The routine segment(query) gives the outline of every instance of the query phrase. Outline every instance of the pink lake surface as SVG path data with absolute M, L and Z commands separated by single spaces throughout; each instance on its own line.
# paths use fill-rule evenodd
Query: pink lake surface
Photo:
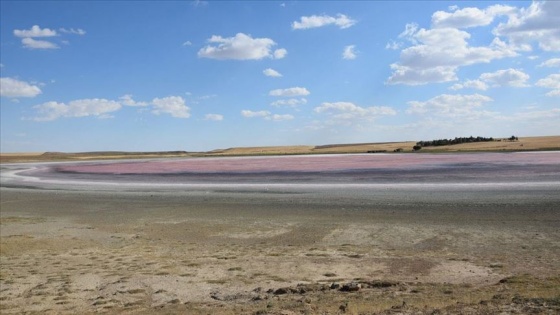
M 105 162 L 57 166 L 56 171 L 61 172 L 105 174 L 162 174 L 185 173 L 250 173 L 273 172 L 315 172 L 345 170 L 376 169 L 394 169 L 444 167 L 463 164 L 500 165 L 560 165 L 560 152 L 541 152 L 537 153 L 473 153 L 451 154 L 370 154 L 348 155 L 323 155 L 289 156 L 217 158 L 193 158 L 178 160 L 159 160 L 124 162 Z

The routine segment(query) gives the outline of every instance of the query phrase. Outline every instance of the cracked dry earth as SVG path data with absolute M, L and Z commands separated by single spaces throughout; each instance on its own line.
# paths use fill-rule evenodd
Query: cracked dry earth
M 399 194 L 347 197 L 346 193 L 290 193 L 274 194 L 241 192 L 233 193 L 208 191 L 188 194 L 157 193 L 37 191 L 2 188 L 1 193 L 0 238 L 0 313 L 5 314 L 61 314 L 112 313 L 136 314 L 169 313 L 206 314 L 471 314 L 519 313 L 556 314 L 560 312 L 560 198 L 551 192 L 529 197 L 520 192 L 495 192 L 475 200 L 475 194 L 456 199 L 450 192 L 446 196 L 402 199 Z

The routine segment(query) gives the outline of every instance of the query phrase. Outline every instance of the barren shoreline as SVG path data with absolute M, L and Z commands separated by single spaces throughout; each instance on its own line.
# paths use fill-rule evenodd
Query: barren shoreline
M 9 187 L 3 177 L 0 218 L 0 311 L 4 314 L 35 313 L 103 313 L 276 314 L 379 314 L 383 313 L 429 314 L 437 310 L 443 313 L 529 313 L 555 314 L 560 310 L 560 201 L 558 168 L 545 164 L 530 176 L 502 178 L 503 185 L 447 185 L 436 178 L 413 185 L 350 185 L 215 187 L 162 189 L 157 188 L 82 186 L 46 183 L 33 187 Z

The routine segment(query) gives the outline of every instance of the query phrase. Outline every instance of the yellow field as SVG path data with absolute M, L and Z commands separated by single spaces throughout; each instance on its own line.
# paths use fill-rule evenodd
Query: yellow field
M 407 141 L 405 142 L 365 143 L 355 144 L 338 144 L 318 146 L 274 146 L 252 147 L 241 147 L 215 150 L 206 152 L 184 152 L 180 151 L 166 152 L 97 152 L 75 153 L 0 153 L 0 163 L 8 163 L 42 161 L 88 160 L 99 159 L 122 159 L 145 158 L 191 157 L 210 156 L 236 156 L 259 155 L 279 155 L 302 154 L 367 153 L 393 152 L 398 149 L 402 152 L 412 152 L 416 141 Z M 539 137 L 524 137 L 515 142 L 504 139 L 498 139 L 492 142 L 467 143 L 443 146 L 423 147 L 420 152 L 452 152 L 487 151 L 523 151 L 546 150 L 560 150 L 560 136 L 543 136 Z
M 393 152 L 398 149 L 402 149 L 402 152 L 412 152 L 416 141 L 408 141 L 404 142 L 367 143 L 355 144 L 339 144 L 319 146 L 287 146 L 265 147 L 251 147 L 233 148 L 222 150 L 217 150 L 204 153 L 205 156 L 257 155 L 292 154 L 319 154 L 342 153 L 365 153 L 369 151 L 380 152 Z M 560 150 L 560 136 L 544 136 L 540 137 L 527 137 L 521 138 L 517 141 L 510 141 L 503 139 L 496 139 L 496 141 L 490 142 L 467 143 L 461 144 L 443 146 L 425 147 L 420 151 L 443 152 L 476 151 L 514 151 L 537 150 L 549 150 L 556 149 Z

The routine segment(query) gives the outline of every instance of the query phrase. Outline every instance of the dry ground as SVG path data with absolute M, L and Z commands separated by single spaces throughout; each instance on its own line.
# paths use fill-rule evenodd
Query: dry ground
M 484 198 L 475 202 L 456 202 L 454 197 L 417 201 L 412 194 L 398 200 L 393 196 L 370 199 L 349 199 L 301 194 L 259 194 L 211 192 L 181 195 L 155 194 L 28 191 L 2 189 L 0 220 L 0 314 L 70 314 L 103 313 L 147 314 L 158 313 L 219 314 L 427 314 L 433 313 L 472 314 L 518 313 L 557 314 L 560 310 L 560 217 L 557 197 L 547 195 L 539 201 L 522 193 Z

